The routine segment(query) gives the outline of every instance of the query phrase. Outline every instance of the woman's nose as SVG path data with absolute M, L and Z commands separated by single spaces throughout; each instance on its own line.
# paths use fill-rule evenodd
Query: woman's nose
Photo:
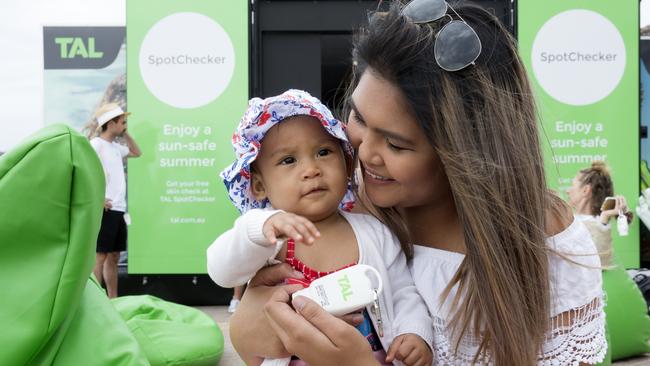
M 382 160 L 381 156 L 377 153 L 377 148 L 378 142 L 373 142 L 366 139 L 360 141 L 358 151 L 358 155 L 361 162 L 365 164 L 370 165 L 377 166 L 382 164 Z

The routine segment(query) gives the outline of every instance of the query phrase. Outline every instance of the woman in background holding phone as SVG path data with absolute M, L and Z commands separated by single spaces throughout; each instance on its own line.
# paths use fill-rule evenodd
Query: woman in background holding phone
M 590 167 L 579 171 L 572 181 L 572 185 L 567 191 L 569 203 L 574 209 L 578 218 L 583 222 L 591 234 L 599 253 L 603 267 L 613 266 L 611 226 L 609 222 L 612 217 L 621 216 L 618 225 L 619 235 L 627 235 L 627 224 L 631 223 L 633 215 L 628 208 L 625 198 L 620 195 L 614 196 L 614 188 L 609 169 L 603 161 L 594 161 Z

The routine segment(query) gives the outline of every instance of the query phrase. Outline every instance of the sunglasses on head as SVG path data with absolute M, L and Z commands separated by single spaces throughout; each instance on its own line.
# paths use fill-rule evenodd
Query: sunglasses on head
M 482 48 L 480 39 L 473 28 L 444 0 L 412 0 L 409 4 L 402 9 L 401 14 L 409 18 L 413 23 L 420 24 L 424 24 L 439 20 L 444 17 L 449 17 L 450 21 L 441 28 L 435 36 L 434 53 L 437 64 L 443 69 L 451 72 L 461 70 L 474 63 L 481 53 Z M 447 13 L 448 7 L 461 20 L 455 20 Z

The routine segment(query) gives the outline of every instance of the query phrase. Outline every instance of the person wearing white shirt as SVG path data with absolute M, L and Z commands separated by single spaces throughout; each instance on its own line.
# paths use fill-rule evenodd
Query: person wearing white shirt
M 99 136 L 92 139 L 90 143 L 98 155 L 103 167 L 106 184 L 104 209 L 101 226 L 97 239 L 96 260 L 93 272 L 100 283 L 105 283 L 109 298 L 117 297 L 117 267 L 120 251 L 126 250 L 127 230 L 124 216 L 127 208 L 126 197 L 126 182 L 124 170 L 124 158 L 141 156 L 141 151 L 136 143 L 127 132 L 126 118 L 128 114 L 118 105 L 114 103 L 109 103 L 100 107 L 97 112 L 96 117 L 100 131 Z M 122 136 L 126 142 L 126 146 L 115 141 L 118 136 Z

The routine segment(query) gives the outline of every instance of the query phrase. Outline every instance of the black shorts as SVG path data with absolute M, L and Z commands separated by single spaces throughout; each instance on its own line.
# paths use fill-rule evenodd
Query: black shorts
M 124 217 L 124 212 L 109 210 L 104 210 L 100 229 L 97 242 L 96 252 L 103 253 L 126 251 L 127 229 Z

